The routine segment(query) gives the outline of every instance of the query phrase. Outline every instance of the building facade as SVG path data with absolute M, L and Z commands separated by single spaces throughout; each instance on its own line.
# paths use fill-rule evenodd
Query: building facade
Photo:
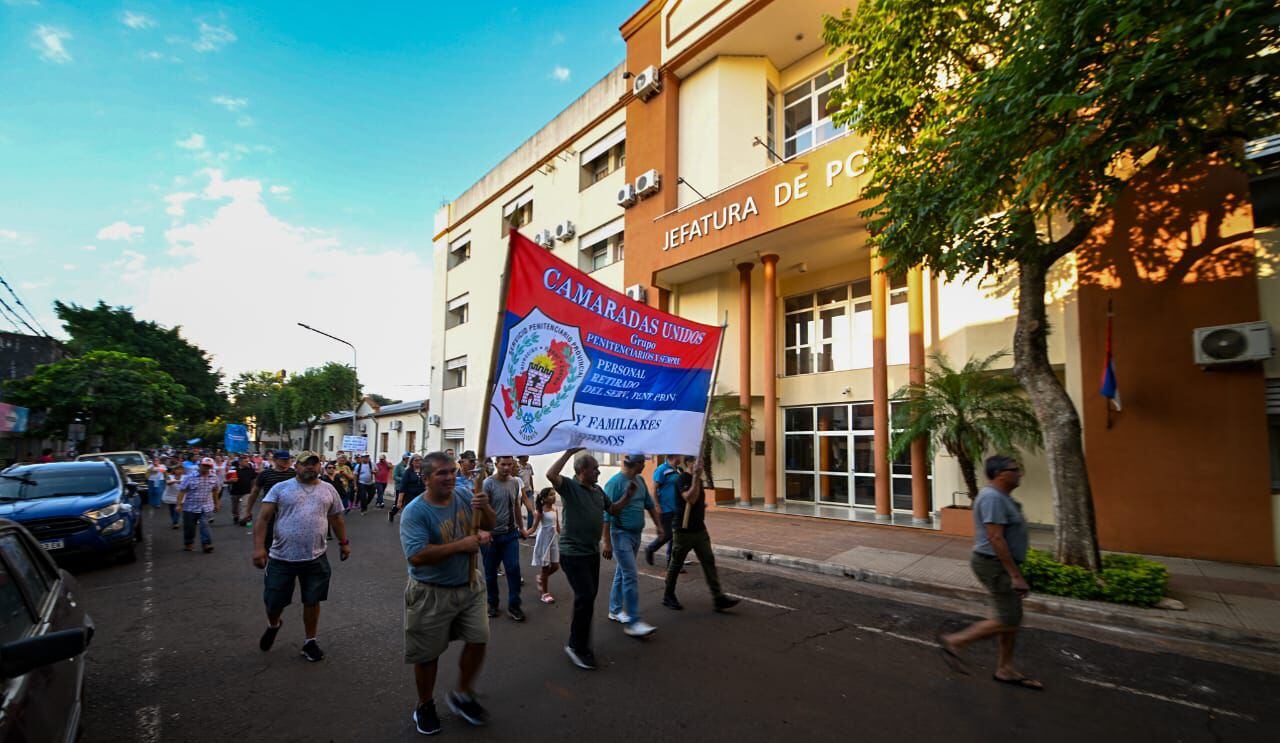
M 822 16 L 838 14 L 849 4 L 832 0 L 649 0 L 621 25 L 627 61 L 436 218 L 432 390 L 439 425 L 430 427 L 431 447 L 474 448 L 485 397 L 508 224 L 532 236 L 574 213 L 587 231 L 621 222 L 625 259 L 607 268 L 607 284 L 644 294 L 648 303 L 698 322 L 728 325 L 714 394 L 735 399 L 750 412 L 751 427 L 738 454 L 716 464 L 718 489 L 731 490 L 739 507 L 920 528 L 937 528 L 940 508 L 965 500 L 958 466 L 945 453 L 929 459 L 922 446 L 896 462 L 887 460 L 893 392 L 922 375 L 932 353 L 957 363 L 1011 349 L 1017 304 L 1013 279 L 948 283 L 919 269 L 898 280 L 885 276 L 865 243 L 866 143 L 831 122 L 826 102 L 848 72 L 833 65 L 822 42 Z M 1275 565 L 1280 547 L 1280 447 L 1280 361 L 1225 364 L 1203 359 L 1203 328 L 1280 320 L 1280 282 L 1268 257 L 1276 252 L 1274 181 L 1210 165 L 1133 186 L 1084 249 L 1054 265 L 1047 299 L 1051 361 L 1081 415 L 1101 543 L 1105 549 Z M 1053 525 L 1053 496 L 1045 455 L 1027 453 L 1020 499 L 1030 522 Z M 624 156 L 596 194 L 582 186 L 580 156 L 625 123 Z M 1111 414 L 1099 390 L 1110 313 L 1124 410 Z M 614 201 L 619 186 L 656 183 L 658 188 L 623 210 Z M 558 255 L 579 263 L 587 246 L 574 240 L 552 243 Z

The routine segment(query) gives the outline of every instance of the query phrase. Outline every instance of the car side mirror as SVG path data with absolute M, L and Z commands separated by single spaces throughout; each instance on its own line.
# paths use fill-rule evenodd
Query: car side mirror
M 6 679 L 18 677 L 38 668 L 79 655 L 87 648 L 92 636 L 92 630 L 88 628 L 80 628 L 49 633 L 44 635 L 10 642 L 0 646 L 0 676 Z

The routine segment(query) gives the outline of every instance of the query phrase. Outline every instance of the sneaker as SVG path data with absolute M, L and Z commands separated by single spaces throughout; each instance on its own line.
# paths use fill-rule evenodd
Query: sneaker
M 489 606 L 487 612 L 488 618 L 495 618 L 499 616 L 499 611 L 498 607 L 494 606 Z
M 472 697 L 456 692 L 450 692 L 447 697 L 447 702 L 451 711 L 473 726 L 484 726 L 488 720 L 488 712 Z
M 663 606 L 673 610 L 681 610 L 684 608 L 675 595 L 668 596 L 664 596 L 661 602 Z
M 260 639 L 259 646 L 261 651 L 265 652 L 270 650 L 283 623 L 279 625 L 267 627 Z
M 306 641 L 302 647 L 301 654 L 310 662 L 317 662 L 324 659 L 325 655 L 314 638 Z
M 713 604 L 714 610 L 717 612 L 722 612 L 734 607 L 740 603 L 740 599 L 726 595 L 722 595 L 715 598 Z
M 564 650 L 574 665 L 585 670 L 596 670 L 595 658 L 591 651 L 575 651 L 571 646 L 565 646 Z
M 517 622 L 521 622 L 525 621 L 526 617 L 522 610 L 519 606 L 509 606 L 507 613 L 512 620 Z
M 646 637 L 656 631 L 657 628 L 641 620 L 637 620 L 628 624 L 624 628 L 624 633 L 633 637 Z
M 441 726 L 438 715 L 436 711 L 434 701 L 419 705 L 415 710 L 413 714 L 413 718 L 417 732 L 424 735 L 435 735 L 441 731 Z
M 644 551 L 645 558 L 646 562 L 649 566 L 654 566 L 654 555 L 655 551 L 647 546 Z
M 617 613 L 609 612 L 608 617 L 609 620 L 625 624 L 630 624 L 632 618 L 624 610 Z

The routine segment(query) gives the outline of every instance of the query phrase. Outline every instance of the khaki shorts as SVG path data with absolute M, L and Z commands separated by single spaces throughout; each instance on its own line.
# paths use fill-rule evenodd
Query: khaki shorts
M 410 578 L 405 590 L 404 634 L 406 663 L 426 663 L 434 660 L 444 653 L 451 641 L 459 640 L 471 644 L 486 644 L 489 637 L 489 623 L 484 585 L 474 586 L 445 587 L 426 584 Z
M 999 560 L 985 557 L 973 552 L 970 563 L 974 574 L 990 593 L 995 614 L 994 618 L 1005 626 L 1014 627 L 1019 626 L 1023 615 L 1022 598 L 1013 590 L 1011 577 Z

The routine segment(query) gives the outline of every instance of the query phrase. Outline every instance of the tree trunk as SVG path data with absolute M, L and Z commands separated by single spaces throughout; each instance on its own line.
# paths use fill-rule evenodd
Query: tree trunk
M 971 501 L 976 498 L 978 491 L 978 486 L 976 476 L 974 463 L 967 453 L 963 452 L 951 452 L 957 459 L 968 492 L 968 496 Z
M 1045 304 L 1047 266 L 1044 261 L 1020 261 L 1018 309 L 1014 342 L 1014 375 L 1027 392 L 1042 430 L 1048 463 L 1055 521 L 1055 559 L 1063 563 L 1098 570 L 1100 566 L 1095 517 L 1083 446 L 1080 419 L 1074 405 L 1052 367 L 1047 352 L 1048 327 Z
M 702 467 L 704 479 L 704 487 L 709 488 L 714 488 L 714 483 L 712 465 L 712 448 L 709 439 L 704 440 L 702 451 Z

